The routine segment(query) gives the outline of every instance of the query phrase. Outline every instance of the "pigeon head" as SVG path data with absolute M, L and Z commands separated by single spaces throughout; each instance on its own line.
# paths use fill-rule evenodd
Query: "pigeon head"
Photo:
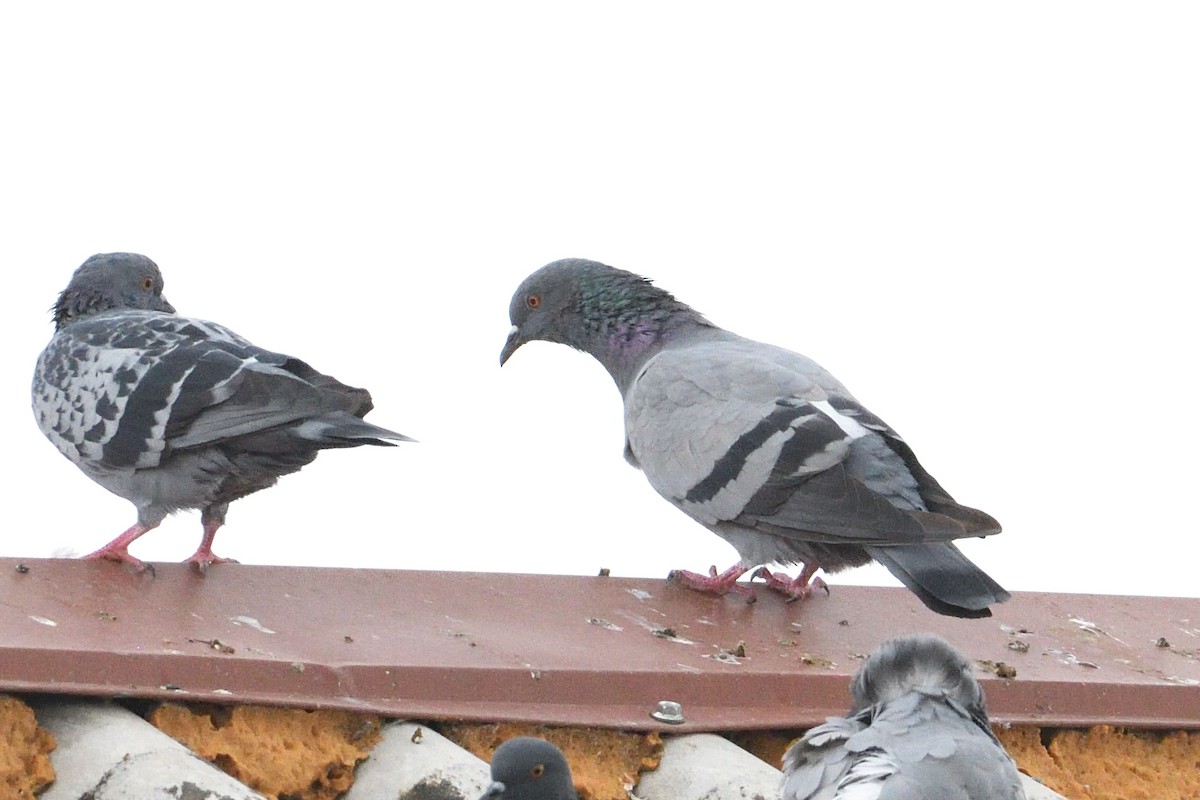
M 689 325 L 711 326 L 701 315 L 643 277 L 596 262 L 583 259 L 563 259 L 547 265 L 526 278 L 514 293 L 509 311 L 512 328 L 501 353 L 502 366 L 524 343 L 537 340 L 560 343 L 591 354 L 601 362 L 623 390 L 632 368 L 642 363 L 669 337 Z
M 562 752 L 550 742 L 535 737 L 516 737 L 506 741 L 496 749 L 491 762 L 491 783 L 480 800 L 577 800 L 569 766 Z
M 872 705 L 888 702 L 915 690 L 941 692 L 981 719 L 986 719 L 983 691 L 973 675 L 971 663 L 942 638 L 931 635 L 919 635 L 892 639 L 884 642 L 872 653 L 854 677 L 851 688 L 856 711 Z
M 164 281 L 157 265 L 146 256 L 132 253 L 108 253 L 91 256 L 75 271 L 70 282 L 60 295 L 52 310 L 57 330 L 76 320 L 114 309 L 136 309 L 174 313 L 175 310 L 162 294 Z

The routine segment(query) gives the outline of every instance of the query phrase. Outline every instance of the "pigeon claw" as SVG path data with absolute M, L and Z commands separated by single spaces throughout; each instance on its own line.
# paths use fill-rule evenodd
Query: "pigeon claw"
M 793 579 L 779 573 L 773 573 L 765 567 L 760 566 L 752 575 L 751 579 L 762 579 L 768 587 L 783 594 L 787 603 L 809 598 L 815 590 L 822 589 L 828 597 L 830 593 L 828 585 L 823 579 L 814 575 L 819 567 L 806 565 L 799 576 Z
M 240 563 L 236 560 L 231 558 L 225 558 L 217 556 L 209 549 L 202 548 L 181 563 L 192 564 L 201 575 L 205 575 L 209 567 L 214 564 L 225 564 L 230 563 L 235 564 Z
M 684 570 L 672 570 L 668 575 L 668 581 L 675 582 L 692 589 L 712 594 L 722 595 L 732 592 L 744 598 L 748 604 L 756 602 L 757 596 L 754 588 L 736 582 L 748 569 L 738 564 L 719 574 L 714 565 L 706 575 Z
M 144 523 L 139 520 L 123 533 L 99 549 L 83 557 L 86 560 L 102 559 L 129 565 L 138 574 L 149 572 L 154 577 L 154 570 L 152 566 L 133 556 L 128 552 L 128 548 L 134 541 L 157 525 Z
M 133 556 L 125 548 L 112 548 L 107 546 L 82 557 L 85 560 L 105 560 L 127 565 L 137 574 L 148 573 L 153 577 L 155 573 L 154 566 Z

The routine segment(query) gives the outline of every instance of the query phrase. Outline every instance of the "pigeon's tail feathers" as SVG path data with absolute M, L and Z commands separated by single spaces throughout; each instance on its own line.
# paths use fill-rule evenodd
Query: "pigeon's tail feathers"
M 293 428 L 293 433 L 303 439 L 314 443 L 321 448 L 353 447 L 363 445 L 392 446 L 391 441 L 413 442 L 412 438 L 375 425 L 347 412 L 338 411 L 305 420 Z
M 989 605 L 1009 600 L 1010 594 L 962 554 L 955 545 L 945 541 L 889 547 L 867 547 L 870 555 L 885 567 L 932 610 L 943 615 L 967 618 L 979 618 L 991 616 Z

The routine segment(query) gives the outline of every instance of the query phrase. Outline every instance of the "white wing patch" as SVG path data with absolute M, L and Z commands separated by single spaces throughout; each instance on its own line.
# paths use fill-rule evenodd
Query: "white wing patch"
M 858 439 L 870 434 L 869 430 L 852 418 L 844 415 L 839 412 L 826 400 L 809 401 L 812 406 L 818 409 L 842 429 L 850 439 Z
M 871 752 L 857 759 L 838 784 L 837 790 L 833 797 L 837 800 L 878 800 L 881 795 L 885 781 L 898 770 L 898 765 L 894 759 L 882 752 Z
M 249 342 L 229 329 L 219 324 L 199 319 L 180 317 L 181 322 L 189 326 L 197 328 L 205 333 L 208 340 L 213 341 L 223 342 L 240 346 L 251 346 Z

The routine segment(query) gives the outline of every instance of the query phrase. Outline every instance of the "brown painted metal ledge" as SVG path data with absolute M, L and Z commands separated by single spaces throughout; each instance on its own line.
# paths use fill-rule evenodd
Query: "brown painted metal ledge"
M 847 679 L 881 639 L 907 632 L 930 631 L 943 635 L 979 664 L 994 722 L 1061 726 L 1108 724 L 1156 728 L 1200 728 L 1200 599 L 1020 593 L 987 620 L 956 620 L 933 615 L 904 590 L 834 585 L 831 596 L 790 604 L 760 587 L 758 603 L 705 596 L 660 580 L 643 579 L 218 565 L 202 577 L 184 565 L 158 565 L 156 577 L 133 574 L 120 565 L 85 561 L 0 559 L 0 691 L 151 698 L 360 710 L 416 719 L 510 720 L 632 729 L 666 728 L 649 716 L 660 699 L 681 702 L 686 722 L 674 730 L 738 730 L 806 727 L 848 708 Z M 1012 679 L 988 674 L 997 663 L 1016 669 Z

